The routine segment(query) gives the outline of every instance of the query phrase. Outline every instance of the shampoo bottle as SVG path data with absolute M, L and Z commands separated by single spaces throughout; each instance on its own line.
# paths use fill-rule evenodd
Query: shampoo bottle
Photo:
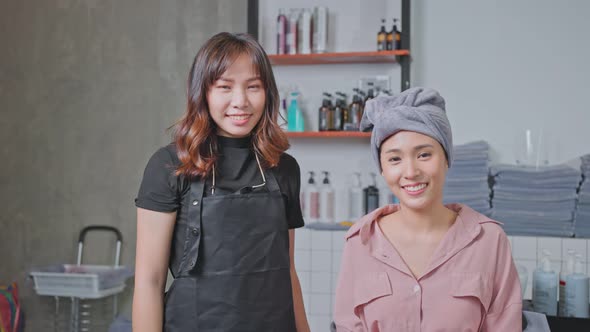
M 590 318 L 589 311 L 589 278 L 584 272 L 585 268 L 582 262 L 581 255 L 576 255 L 576 258 L 574 268 L 574 272 L 570 274 L 566 277 L 566 287 L 565 291 L 566 295 L 566 308 L 567 316 L 581 318 Z
M 364 199 L 364 213 L 366 214 L 371 212 L 379 207 L 379 191 L 376 185 L 376 173 L 369 173 L 372 178 L 372 184 L 363 189 Z
M 334 190 L 330 184 L 329 177 L 328 179 L 329 174 L 327 171 L 323 171 L 325 177 L 324 177 L 322 185 L 320 189 L 320 221 L 327 223 L 334 223 Z
M 560 316 L 567 317 L 566 292 L 566 279 L 568 275 L 574 272 L 575 258 L 575 251 L 572 249 L 568 249 L 567 254 L 567 258 L 565 264 L 562 268 L 559 275 L 559 294 L 558 315 Z
M 380 31 L 377 34 L 377 51 L 382 51 L 386 50 L 387 40 L 387 33 L 385 27 L 385 19 L 382 19 L 382 23 Z
M 327 131 L 329 127 L 328 124 L 331 115 L 330 111 L 331 105 L 330 99 L 331 101 L 331 94 L 324 92 L 323 95 L 322 105 L 319 110 L 319 120 L 318 125 L 319 131 Z
M 533 287 L 532 298 L 534 311 L 548 315 L 557 316 L 558 277 L 557 273 L 551 269 L 550 254 L 547 250 L 543 250 L 543 256 L 541 260 L 540 265 L 533 273 Z
M 310 170 L 309 174 L 309 178 L 305 189 L 304 200 L 303 204 L 305 208 L 304 213 L 305 218 L 311 223 L 319 222 L 320 202 L 320 194 L 317 186 L 314 179 L 314 172 Z
M 349 220 L 354 222 L 361 218 L 363 214 L 363 192 L 361 184 L 361 178 L 360 180 L 361 175 L 358 171 L 354 173 L 353 181 L 352 185 L 349 190 Z
M 344 130 L 354 131 L 358 131 L 363 110 L 362 107 L 362 100 L 359 94 L 359 89 L 356 88 L 352 90 L 356 93 L 353 95 L 352 102 L 347 110 L 349 114 L 347 118 L 348 121 L 345 124 Z

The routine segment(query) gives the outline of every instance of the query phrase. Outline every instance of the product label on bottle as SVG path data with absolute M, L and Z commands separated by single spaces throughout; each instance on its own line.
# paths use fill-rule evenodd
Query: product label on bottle
M 565 304 L 566 302 L 566 281 L 564 280 L 560 280 L 559 283 L 559 303 L 558 308 L 559 316 L 567 316 L 567 309 Z
M 320 222 L 334 222 L 334 192 L 330 191 L 324 191 L 322 193 L 320 205 Z
M 355 221 L 362 217 L 362 194 L 359 192 L 351 192 L 350 194 L 349 209 L 349 218 L 351 221 Z
M 319 206 L 319 192 L 311 192 L 309 196 L 309 215 L 311 219 L 319 219 L 320 215 Z
M 286 52 L 285 48 L 286 46 L 286 42 L 285 37 L 286 31 L 284 23 L 279 21 L 278 27 L 277 38 L 277 54 L 285 54 Z
M 533 301 L 534 311 L 545 314 L 554 316 L 557 315 L 557 285 L 550 287 L 541 287 L 542 285 L 535 284 L 533 288 Z
M 288 34 L 287 35 L 287 46 L 289 54 L 295 54 L 297 53 L 296 38 L 296 34 L 294 33 L 290 33 Z

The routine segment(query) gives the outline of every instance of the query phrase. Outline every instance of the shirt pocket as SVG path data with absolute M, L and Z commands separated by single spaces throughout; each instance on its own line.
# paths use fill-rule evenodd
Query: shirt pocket
M 454 318 L 464 322 L 472 321 L 473 325 L 480 327 L 490 306 L 492 295 L 493 286 L 488 275 L 481 273 L 452 273 L 451 277 L 450 294 L 453 299 L 452 304 L 453 310 L 451 311 L 461 316 Z
M 361 320 L 368 331 L 394 331 L 391 328 L 392 319 L 391 315 L 393 308 L 392 306 L 394 302 L 391 284 L 388 276 L 386 272 L 368 272 L 355 280 L 353 292 L 353 296 L 354 314 Z

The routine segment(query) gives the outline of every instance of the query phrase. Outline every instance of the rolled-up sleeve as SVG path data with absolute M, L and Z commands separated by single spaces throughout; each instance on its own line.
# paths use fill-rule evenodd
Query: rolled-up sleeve
M 482 331 L 522 331 L 522 306 L 521 287 L 517 272 L 512 257 L 508 240 L 503 231 L 499 236 L 496 261 L 496 266 L 494 276 L 494 296 L 487 314 L 483 323 Z
M 169 212 L 176 211 L 179 206 L 179 199 L 177 193 L 178 189 L 177 182 L 177 178 L 174 174 L 176 167 L 174 164 L 172 156 L 168 150 L 164 147 L 155 152 L 147 163 L 135 203 L 137 207 L 159 212 Z

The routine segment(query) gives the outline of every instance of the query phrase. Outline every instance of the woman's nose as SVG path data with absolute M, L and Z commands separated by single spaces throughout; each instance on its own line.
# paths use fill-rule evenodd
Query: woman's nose
M 232 105 L 233 107 L 241 109 L 247 106 L 247 99 L 246 92 L 241 90 L 242 89 L 237 89 L 233 92 L 232 97 Z

